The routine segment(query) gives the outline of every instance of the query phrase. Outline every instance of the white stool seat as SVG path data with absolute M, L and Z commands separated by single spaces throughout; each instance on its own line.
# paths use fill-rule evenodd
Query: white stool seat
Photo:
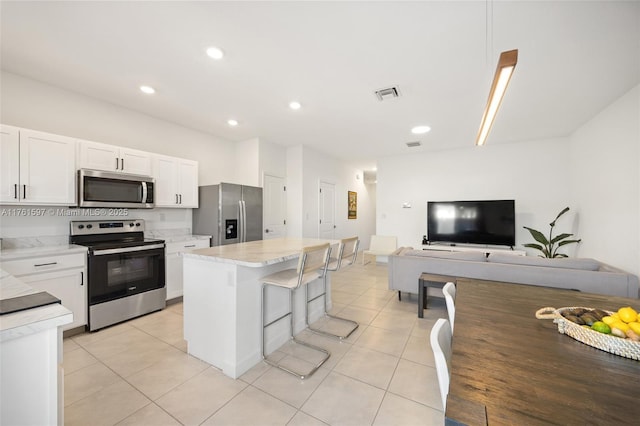
M 305 301 L 307 297 L 307 284 L 321 277 L 326 274 L 331 249 L 330 243 L 320 245 L 304 247 L 300 255 L 297 268 L 280 271 L 266 276 L 262 278 L 261 305 L 261 348 L 262 358 L 266 363 L 298 377 L 304 379 L 312 375 L 319 367 L 323 365 L 330 356 L 330 352 L 323 348 L 298 340 L 294 337 L 293 292 L 302 285 L 305 289 Z M 271 325 L 283 319 L 289 315 L 290 320 L 290 340 L 294 343 L 307 347 L 322 354 L 322 359 L 318 362 L 307 372 L 300 372 L 268 359 L 265 353 L 265 329 Z M 289 297 L 289 308 L 287 313 L 265 324 L 265 288 L 269 285 L 287 289 Z M 305 321 L 308 317 L 307 303 L 304 303 Z
M 339 270 L 342 266 L 348 266 L 354 264 L 356 259 L 359 243 L 358 236 L 354 237 L 342 239 L 339 244 L 337 257 L 330 258 L 327 270 L 335 272 Z M 347 323 L 351 326 L 346 333 L 340 334 L 331 333 L 321 329 L 312 327 L 309 323 L 309 311 L 307 307 L 307 318 L 306 326 L 313 332 L 337 338 L 341 340 L 349 337 L 359 326 L 357 322 L 352 320 L 335 316 L 328 314 L 327 304 L 328 298 L 327 292 L 326 271 L 323 276 L 323 292 L 319 294 L 310 300 L 305 294 L 307 305 L 318 298 L 324 296 L 324 316 Z
M 300 275 L 296 269 L 289 269 L 273 273 L 261 279 L 266 284 L 292 289 L 296 288 L 300 285 L 306 285 L 312 281 L 321 277 L 320 273 L 316 271 L 303 275 L 302 282 L 299 284 Z

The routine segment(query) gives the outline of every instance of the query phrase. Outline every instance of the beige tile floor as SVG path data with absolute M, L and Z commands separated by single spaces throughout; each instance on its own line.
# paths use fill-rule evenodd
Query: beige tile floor
M 403 301 L 398 301 L 397 293 L 388 290 L 386 265 L 373 263 L 363 266 L 358 263 L 332 275 L 332 312 L 359 321 L 360 327 L 350 338 L 342 342 L 305 331 L 297 337 L 328 348 L 332 355 L 325 365 L 311 377 L 303 381 L 261 362 L 237 380 L 230 379 L 215 368 L 187 354 L 187 346 L 183 338 L 182 304 L 171 305 L 164 310 L 96 332 L 77 335 L 64 340 L 64 384 L 65 424 L 70 425 L 335 425 L 442 425 L 444 419 L 429 338 L 430 330 L 438 317 L 447 317 L 443 299 L 431 298 L 424 319 L 417 319 L 417 297 L 403 294 Z M 298 364 L 303 363 L 286 345 L 269 356 Z M 322 319 L 317 325 L 336 329 L 340 324 Z

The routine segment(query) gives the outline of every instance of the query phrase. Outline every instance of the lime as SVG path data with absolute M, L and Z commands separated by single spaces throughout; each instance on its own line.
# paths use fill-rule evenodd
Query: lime
M 602 333 L 606 334 L 610 334 L 611 332 L 611 328 L 605 323 L 601 321 L 597 321 L 592 324 L 591 328 L 596 331 Z

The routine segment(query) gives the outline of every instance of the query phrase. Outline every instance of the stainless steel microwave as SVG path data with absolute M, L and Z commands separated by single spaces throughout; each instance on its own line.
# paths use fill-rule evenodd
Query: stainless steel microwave
M 78 174 L 78 207 L 139 208 L 154 208 L 154 177 L 86 169 L 79 169 Z

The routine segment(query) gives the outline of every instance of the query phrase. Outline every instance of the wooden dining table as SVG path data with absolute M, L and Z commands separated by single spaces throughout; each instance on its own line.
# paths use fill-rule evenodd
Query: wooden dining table
M 458 279 L 455 304 L 455 324 L 452 343 L 451 375 L 445 415 L 445 425 L 640 425 L 640 361 L 622 357 L 589 346 L 559 332 L 553 320 L 536 320 L 535 313 L 540 307 L 588 307 L 613 311 L 624 306 L 631 306 L 640 312 L 640 299 L 622 298 L 547 287 L 464 279 Z

